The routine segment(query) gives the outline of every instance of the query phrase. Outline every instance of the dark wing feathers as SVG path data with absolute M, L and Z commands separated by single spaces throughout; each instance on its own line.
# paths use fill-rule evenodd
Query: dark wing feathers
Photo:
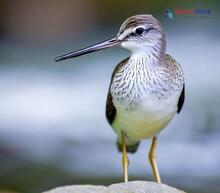
M 112 100 L 112 96 L 110 90 L 108 93 L 106 104 L 106 116 L 109 123 L 109 124 L 113 124 L 112 123 L 115 117 L 116 113 L 116 108 L 115 108 L 113 103 Z
M 180 96 L 178 103 L 178 109 L 177 111 L 179 114 L 183 106 L 185 98 L 185 83 L 183 86 L 183 89 Z
M 129 59 L 130 58 L 126 58 L 117 65 L 114 70 L 111 78 L 111 81 L 108 92 L 106 104 L 106 116 L 109 123 L 109 124 L 113 124 L 112 123 L 115 117 L 116 113 L 116 109 L 114 105 L 112 100 L 112 96 L 110 90 L 111 85 L 114 77 L 115 75 L 121 68 L 122 67 L 126 64 Z

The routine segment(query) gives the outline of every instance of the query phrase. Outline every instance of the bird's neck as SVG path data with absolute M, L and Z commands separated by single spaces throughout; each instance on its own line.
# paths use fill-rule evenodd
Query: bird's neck
M 163 65 L 164 64 L 165 52 L 166 48 L 166 44 L 165 40 L 159 40 L 157 44 L 153 45 L 149 45 L 145 47 L 137 49 L 135 49 L 131 51 L 131 55 L 130 60 L 136 60 L 145 61 L 145 63 L 157 66 L 159 65 Z

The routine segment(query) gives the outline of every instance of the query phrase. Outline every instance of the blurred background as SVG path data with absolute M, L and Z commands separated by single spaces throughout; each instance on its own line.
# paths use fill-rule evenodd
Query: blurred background
M 218 193 L 220 188 L 220 108 L 220 35 L 220 11 L 219 1 L 180 1 L 145 0 L 139 1 L 83 0 L 79 1 L 69 0 L 0 0 L 0 152 L 0 192 L 37 193 L 59 186 L 70 184 L 110 184 L 122 181 L 121 155 L 117 151 L 115 143 L 116 136 L 106 120 L 105 115 L 105 102 L 111 74 L 116 64 L 129 55 L 128 51 L 117 48 L 102 51 L 60 63 L 54 63 L 53 58 L 63 53 L 84 47 L 111 37 L 116 34 L 123 20 L 132 15 L 144 13 L 152 14 L 163 24 L 167 39 L 167 53 L 171 54 L 183 67 L 186 80 L 186 101 L 181 114 L 176 116 L 169 126 L 160 134 L 157 155 L 158 162 L 163 182 L 192 193 Z M 148 162 L 147 157 L 150 141 L 146 139 L 141 145 L 137 153 L 129 156 L 130 160 L 130 180 L 153 180 L 152 172 Z M 174 15 L 173 19 L 165 18 L 162 13 L 167 9 L 196 9 L 194 8 L 207 9 L 212 12 L 208 15 L 194 16 Z

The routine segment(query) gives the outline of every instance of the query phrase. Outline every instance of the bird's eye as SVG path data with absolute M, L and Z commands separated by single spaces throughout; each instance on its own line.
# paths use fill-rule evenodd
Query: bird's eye
M 135 32 L 137 35 L 141 35 L 144 31 L 145 29 L 140 27 L 141 28 L 137 28 L 135 31 Z

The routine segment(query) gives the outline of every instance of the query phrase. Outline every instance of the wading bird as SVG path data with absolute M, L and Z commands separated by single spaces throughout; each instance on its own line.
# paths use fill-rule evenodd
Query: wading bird
M 106 106 L 106 113 L 107 119 L 117 135 L 117 147 L 122 153 L 122 160 L 124 177 L 124 181 L 128 182 L 128 161 L 127 152 L 134 153 L 137 149 L 141 139 L 152 138 L 152 142 L 149 153 L 149 160 L 156 180 L 159 184 L 161 180 L 156 162 L 155 152 L 157 143 L 157 135 L 171 120 L 175 114 L 181 111 L 184 101 L 184 75 L 181 66 L 169 55 L 165 53 L 166 45 L 165 35 L 159 22 L 151 15 L 136 15 L 125 20 L 121 26 L 117 36 L 113 38 L 77 51 L 71 52 L 55 58 L 56 62 L 90 53 L 107 48 L 118 46 L 127 49 L 131 51 L 131 56 L 125 59 L 118 64 L 113 72 L 108 92 Z

